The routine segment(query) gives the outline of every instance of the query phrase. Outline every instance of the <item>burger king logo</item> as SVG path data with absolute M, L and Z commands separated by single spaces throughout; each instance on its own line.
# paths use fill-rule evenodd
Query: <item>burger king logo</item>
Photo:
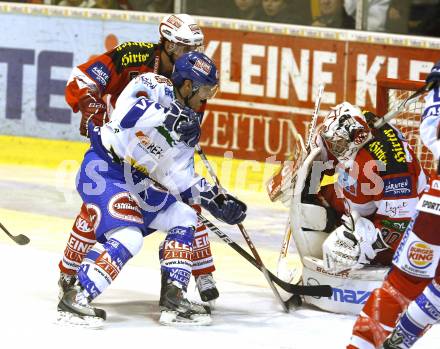
M 428 244 L 418 241 L 414 241 L 409 247 L 407 255 L 409 263 L 414 267 L 420 269 L 424 269 L 430 266 L 432 263 L 434 255 L 434 252 Z

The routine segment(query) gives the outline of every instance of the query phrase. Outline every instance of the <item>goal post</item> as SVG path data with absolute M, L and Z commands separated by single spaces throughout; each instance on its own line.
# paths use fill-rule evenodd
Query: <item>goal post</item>
M 432 154 L 421 142 L 419 131 L 421 115 L 424 108 L 424 96 L 422 95 L 415 103 L 406 108 L 403 112 L 399 113 L 397 117 L 391 121 L 391 124 L 397 127 L 404 135 L 412 147 L 422 166 L 428 174 L 433 173 L 437 168 L 436 162 L 433 158 Z M 399 79 L 381 78 L 377 82 L 376 115 L 383 116 L 390 110 L 395 109 L 398 105 L 415 91 L 424 85 L 424 82 Z

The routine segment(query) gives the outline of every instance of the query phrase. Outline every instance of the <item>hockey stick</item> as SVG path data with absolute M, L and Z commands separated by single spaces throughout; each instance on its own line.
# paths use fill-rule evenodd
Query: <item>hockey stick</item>
M 427 84 L 426 84 L 417 90 L 403 101 L 399 104 L 397 108 L 388 112 L 381 118 L 374 122 L 373 127 L 378 129 L 394 118 L 400 113 L 407 107 L 416 102 L 421 95 L 431 90 L 435 86 L 435 82 L 433 81 Z
M 312 296 L 319 297 L 330 297 L 332 294 L 332 288 L 327 285 L 297 285 L 288 283 L 280 279 L 268 270 L 266 269 L 268 275 L 271 281 L 272 281 L 285 291 L 294 295 Z M 263 271 L 261 266 L 256 259 L 251 256 L 250 254 L 212 223 L 199 213 L 198 216 L 202 223 L 205 225 L 220 238 L 230 246 L 259 270 Z M 283 302 L 283 303 L 287 304 L 289 301 Z
M 277 266 L 277 275 L 285 277 L 285 280 L 290 282 L 297 277 L 297 273 L 288 269 L 287 262 L 286 260 L 292 234 L 290 224 L 290 217 L 288 217 L 287 225 L 283 239 Z M 309 128 L 305 154 L 303 156 L 302 163 L 306 156 L 310 151 L 311 145 L 315 131 L 319 114 L 322 97 L 324 89 L 324 85 L 321 83 L 318 88 L 318 93 L 315 102 L 314 110 L 311 122 Z M 296 177 L 292 177 L 292 181 L 293 179 Z
M 305 285 L 296 285 L 290 284 L 281 280 L 269 271 L 266 269 L 270 278 L 285 291 L 294 295 L 300 295 L 322 297 L 330 297 L 333 291 L 331 287 L 327 285 Z M 257 268 L 260 269 L 260 267 L 255 258 L 254 258 L 218 228 L 211 222 L 199 213 L 198 216 L 204 225 L 205 225 L 225 242 Z M 166 187 L 152 177 L 147 176 L 158 188 L 170 192 Z M 284 306 L 290 301 L 283 302 Z
M 26 236 L 22 234 L 15 236 L 10 233 L 2 223 L 0 223 L 0 228 L 15 242 L 20 245 L 25 245 L 29 243 L 30 241 L 30 239 Z
M 252 253 L 255 258 L 258 267 L 265 277 L 273 292 L 275 296 L 278 300 L 282 306 L 284 311 L 288 313 L 289 309 L 285 301 L 284 302 L 270 277 L 268 271 L 263 262 L 250 237 L 242 223 L 238 223 L 237 225 Z M 214 180 L 220 191 L 224 195 L 226 195 L 226 190 L 222 186 L 218 178 L 213 169 L 206 156 L 199 145 L 196 145 L 195 149 L 199 155 L 213 180 Z

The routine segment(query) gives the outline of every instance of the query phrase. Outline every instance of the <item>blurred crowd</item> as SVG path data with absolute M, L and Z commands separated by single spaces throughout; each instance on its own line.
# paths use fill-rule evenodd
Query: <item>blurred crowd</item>
M 209 16 L 269 22 L 349 29 L 361 29 L 370 31 L 420 35 L 440 37 L 440 0 L 364 0 L 362 10 L 363 17 L 362 22 L 356 25 L 357 6 L 358 0 L 32 0 L 24 1 L 14 1 L 23 2 L 92 8 L 115 9 L 169 13 L 174 12 L 175 6 L 174 1 L 179 2 L 181 11 L 193 15 Z

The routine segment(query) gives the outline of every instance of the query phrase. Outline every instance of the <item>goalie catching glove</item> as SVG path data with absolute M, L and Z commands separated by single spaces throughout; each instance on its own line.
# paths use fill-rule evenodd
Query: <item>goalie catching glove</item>
M 377 253 L 390 247 L 383 241 L 379 229 L 375 228 L 374 224 L 366 218 L 360 217 L 356 220 L 351 216 L 343 216 L 344 224 L 335 229 L 325 241 L 323 245 L 323 259 L 326 270 L 332 272 L 340 272 L 344 270 L 359 269 L 368 264 L 376 257 Z
M 92 121 L 95 126 L 102 126 L 108 121 L 107 114 L 107 108 L 105 103 L 100 97 L 89 92 L 80 97 L 78 104 L 79 109 L 82 114 L 80 124 L 80 134 L 84 136 L 88 137 L 88 127 L 89 121 Z

